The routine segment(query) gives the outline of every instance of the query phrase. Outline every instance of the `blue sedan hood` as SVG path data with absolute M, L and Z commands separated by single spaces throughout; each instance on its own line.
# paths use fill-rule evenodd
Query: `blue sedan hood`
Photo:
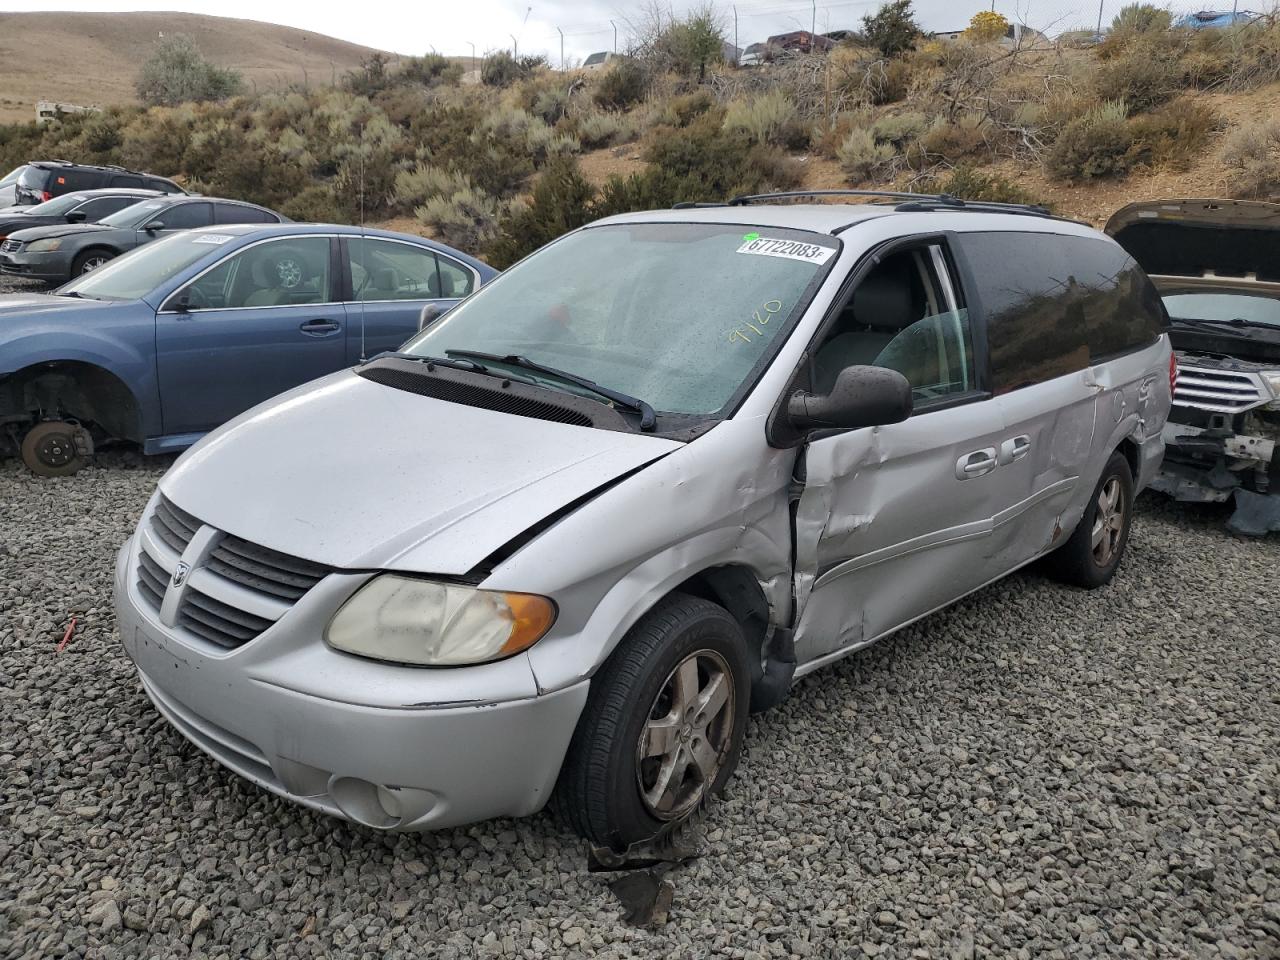
M 54 294 L 31 293 L 33 294 L 14 294 L 0 296 L 0 322 L 50 313 L 65 313 L 68 309 L 77 311 L 102 309 L 117 305 L 120 301 L 103 301 L 61 296 Z

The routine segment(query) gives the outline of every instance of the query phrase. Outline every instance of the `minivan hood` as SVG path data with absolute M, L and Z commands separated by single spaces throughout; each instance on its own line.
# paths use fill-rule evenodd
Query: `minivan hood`
M 160 482 L 160 490 L 183 510 L 221 530 L 288 554 L 338 568 L 385 569 L 451 575 L 465 575 L 501 546 L 567 505 L 682 446 L 669 439 L 544 421 L 433 399 L 382 385 L 345 371 L 290 391 L 242 415 L 196 444 Z
M 1207 199 L 1177 199 L 1139 202 L 1125 206 L 1110 218 L 1105 229 L 1138 263 L 1151 276 L 1201 277 L 1206 275 L 1280 281 L 1280 204 L 1263 202 Z

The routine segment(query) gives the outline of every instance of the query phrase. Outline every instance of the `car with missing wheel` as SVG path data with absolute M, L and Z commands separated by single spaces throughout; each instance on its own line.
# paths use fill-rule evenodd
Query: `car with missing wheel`
M 554 807 L 591 842 L 619 849 L 657 837 L 701 807 L 734 773 L 749 712 L 777 704 L 798 679 L 1038 559 L 1068 583 L 1094 588 L 1110 582 L 1125 552 L 1134 498 L 1160 468 L 1173 362 L 1161 302 L 1140 267 L 1109 237 L 1036 208 L 895 193 L 872 203 L 793 203 L 791 194 L 612 217 L 574 231 L 523 260 L 396 351 L 275 398 L 196 443 L 163 478 L 117 561 L 114 590 L 120 637 L 155 708 L 202 751 L 263 788 L 311 808 L 382 830 L 423 830 Z
M 1227 525 L 1236 534 L 1258 536 L 1280 531 L 1280 203 L 1212 199 L 1171 199 L 1130 204 L 1111 217 L 1106 229 L 1145 268 L 1162 297 L 1171 322 L 1170 337 L 1179 359 L 1180 371 L 1165 437 L 1168 455 L 1152 487 L 1184 502 L 1233 502 L 1234 511 Z
M 183 195 L 157 197 L 133 204 L 91 223 L 72 223 L 15 230 L 0 245 L 0 274 L 42 281 L 51 284 L 61 284 L 90 271 L 124 253 L 178 232 L 211 225 L 264 224 L 288 222 L 287 218 L 267 208 L 241 201 Z
M 319 223 L 210 227 L 176 233 L 121 256 L 53 292 L 0 295 L 0 454 L 19 454 L 30 469 L 45 476 L 65 476 L 81 470 L 103 442 L 130 441 L 151 455 L 183 450 L 212 429 L 274 395 L 398 346 L 419 330 L 424 316 L 444 312 L 496 274 L 489 266 L 447 246 L 415 236 Z

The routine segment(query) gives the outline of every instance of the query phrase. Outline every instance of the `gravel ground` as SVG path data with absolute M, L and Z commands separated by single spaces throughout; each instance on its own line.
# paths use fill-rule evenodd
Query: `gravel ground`
M 117 450 L 69 481 L 37 481 L 12 460 L 0 466 L 0 956 L 209 957 L 733 956 L 1052 957 L 1096 955 L 1264 957 L 1280 955 L 1280 683 L 1280 603 L 1275 588 L 1280 541 L 1238 541 L 1223 533 L 1221 511 L 1185 511 L 1147 497 L 1121 574 L 1110 588 L 1090 594 L 1061 588 L 1032 574 L 1016 576 L 800 683 L 784 706 L 752 723 L 738 777 L 704 822 L 701 857 L 671 873 L 676 896 L 667 925 L 655 930 L 628 927 L 602 876 L 586 873 L 584 849 L 547 815 L 421 836 L 385 836 L 317 816 L 274 798 L 218 767 L 167 726 L 147 702 L 113 633 L 110 594 L 113 556 L 168 462 Z M 55 651 L 73 611 L 81 623 L 64 653 Z

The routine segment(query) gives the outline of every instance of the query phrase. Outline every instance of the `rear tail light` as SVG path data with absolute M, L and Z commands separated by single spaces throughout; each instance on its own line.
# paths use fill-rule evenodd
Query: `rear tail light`
M 1175 393 L 1178 379 L 1178 366 L 1176 354 L 1171 353 L 1169 365 L 1169 370 L 1170 392 L 1171 396 Z
M 46 190 L 41 192 L 42 201 L 46 202 L 53 199 L 53 194 Z

